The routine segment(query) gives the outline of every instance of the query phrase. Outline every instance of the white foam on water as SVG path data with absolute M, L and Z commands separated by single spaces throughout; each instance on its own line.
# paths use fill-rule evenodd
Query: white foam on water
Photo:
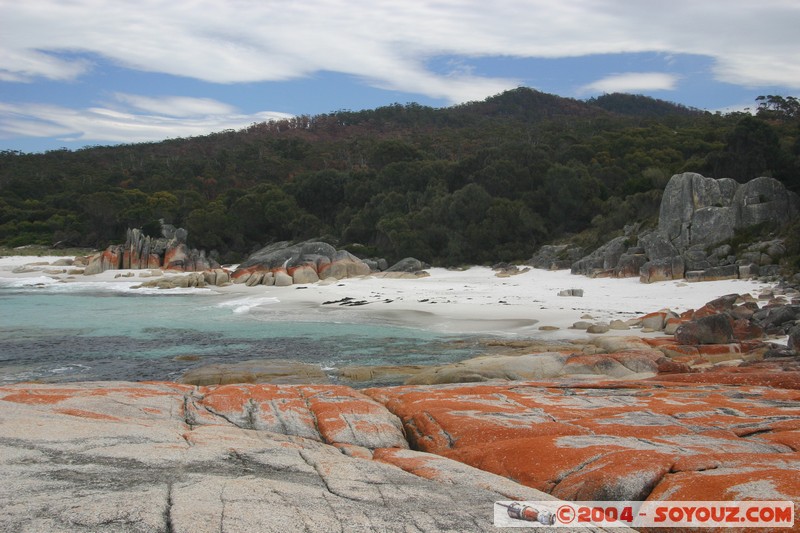
M 49 276 L 36 276 L 38 277 L 15 278 L 0 278 L 0 286 L 11 288 L 38 288 L 53 285 L 59 283 L 59 281 Z
M 64 293 L 99 292 L 156 295 L 218 294 L 208 289 L 200 288 L 175 288 L 167 289 L 136 287 L 141 285 L 141 281 L 117 281 L 110 283 L 102 281 L 72 282 L 64 282 L 48 276 L 39 276 L 37 277 L 15 278 L 0 278 L 0 287 L 14 289 L 29 289 L 33 291 L 45 291 L 51 293 L 66 294 Z
M 85 371 L 91 369 L 91 367 L 83 364 L 74 363 L 74 364 L 69 365 L 48 370 L 50 373 L 57 374 L 61 374 L 69 372 L 80 371 L 78 372 Z
M 219 303 L 216 307 L 225 308 L 231 308 L 234 314 L 244 314 L 249 313 L 253 310 L 262 307 L 270 306 L 281 303 L 279 299 L 274 297 L 244 297 Z

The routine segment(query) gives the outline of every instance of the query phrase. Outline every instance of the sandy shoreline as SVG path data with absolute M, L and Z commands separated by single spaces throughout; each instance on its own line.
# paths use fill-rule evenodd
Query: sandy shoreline
M 395 324 L 452 334 L 489 334 L 560 339 L 586 337 L 586 331 L 569 329 L 576 321 L 609 322 L 615 319 L 626 320 L 666 308 L 678 312 L 697 308 L 720 296 L 733 293 L 757 295 L 772 285 L 752 280 L 731 280 L 691 283 L 677 280 L 643 285 L 637 278 L 618 279 L 590 278 L 571 274 L 567 271 L 532 270 L 508 277 L 497 277 L 495 272 L 485 267 L 473 267 L 462 271 L 433 268 L 428 270 L 431 276 L 417 279 L 392 279 L 372 276 L 346 279 L 330 284 L 295 285 L 288 287 L 233 285 L 203 289 L 231 297 L 230 307 L 248 312 L 256 310 L 279 314 L 285 312 L 313 321 L 347 322 L 351 321 Z M 51 265 L 63 257 L 38 257 L 15 256 L 0 258 L 0 280 L 48 284 L 61 283 L 110 283 L 128 289 L 145 280 L 150 271 L 124 270 L 108 271 L 92 276 L 70 273 L 72 267 Z M 558 296 L 559 292 L 568 289 L 582 289 L 584 296 Z M 647 335 L 636 328 L 615 334 Z M 559 329 L 551 331 L 541 330 L 542 326 Z M 169 277 L 181 273 L 165 273 Z

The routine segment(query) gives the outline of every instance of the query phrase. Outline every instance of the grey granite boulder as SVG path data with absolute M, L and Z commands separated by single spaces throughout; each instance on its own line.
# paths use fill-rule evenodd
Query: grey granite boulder
M 734 341 L 733 321 L 731 317 L 724 313 L 702 317 L 685 323 L 678 327 L 674 335 L 677 342 L 682 345 L 717 344 L 726 344 Z
M 581 274 L 591 276 L 604 271 L 613 270 L 617 265 L 621 256 L 625 253 L 629 246 L 629 238 L 626 236 L 620 236 L 608 242 L 587 256 L 574 263 L 571 267 L 572 274 Z
M 737 217 L 737 227 L 749 227 L 764 223 L 777 223 L 781 224 L 796 216 L 800 213 L 800 199 L 795 193 L 789 193 L 780 181 L 767 177 L 759 177 L 741 185 L 736 192 L 734 200 L 738 210 Z
M 372 270 L 368 264 L 345 250 L 336 250 L 332 245 L 322 242 L 311 241 L 295 244 L 280 242 L 269 245 L 254 253 L 243 262 L 232 275 L 233 282 L 251 277 L 254 272 L 272 273 L 275 286 L 287 286 L 293 283 L 302 284 L 314 283 L 322 279 L 333 278 L 338 279 L 369 275 Z
M 430 267 L 430 265 L 412 257 L 407 257 L 397 262 L 386 270 L 388 272 L 414 272 L 423 270 Z
M 665 188 L 659 213 L 658 231 L 669 241 L 679 249 L 686 249 L 693 241 L 692 237 L 710 241 L 710 237 L 702 235 L 698 228 L 693 228 L 696 215 L 700 211 L 699 221 L 707 231 L 713 223 L 727 220 L 735 221 L 735 213 L 731 207 L 738 184 L 733 180 L 708 178 L 696 173 L 684 173 L 672 177 Z M 733 230 L 733 224 L 729 224 L 730 229 Z
M 800 326 L 796 326 L 790 330 L 787 344 L 788 348 L 796 354 L 800 355 Z
M 553 270 L 566 269 L 570 268 L 573 263 L 584 256 L 584 250 L 579 247 L 565 244 L 563 245 L 543 245 L 526 264 L 538 269 Z

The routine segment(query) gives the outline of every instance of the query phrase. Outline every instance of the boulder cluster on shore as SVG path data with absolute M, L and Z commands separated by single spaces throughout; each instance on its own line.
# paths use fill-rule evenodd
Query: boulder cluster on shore
M 250 255 L 247 260 L 232 269 L 223 268 L 203 251 L 189 249 L 186 243 L 187 231 L 164 224 L 161 238 L 146 237 L 139 229 L 128 229 L 125 245 L 111 245 L 103 251 L 69 264 L 75 267 L 75 273 L 93 275 L 110 270 L 140 270 L 145 273 L 144 277 L 156 278 L 143 282 L 142 287 L 171 288 L 222 286 L 232 283 L 248 285 L 282 286 L 323 282 L 370 275 L 399 278 L 413 278 L 422 276 L 429 265 L 414 258 L 406 258 L 389 267 L 385 259 L 361 259 L 345 250 L 338 250 L 328 243 L 316 241 L 293 243 L 283 241 L 271 244 Z M 174 275 L 164 278 L 164 271 Z M 183 273 L 187 275 L 174 276 Z

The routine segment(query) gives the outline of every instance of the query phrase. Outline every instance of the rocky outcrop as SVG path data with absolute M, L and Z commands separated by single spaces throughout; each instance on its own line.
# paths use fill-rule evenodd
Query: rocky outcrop
M 161 269 L 185 272 L 200 272 L 220 268 L 217 262 L 207 257 L 205 252 L 189 248 L 186 243 L 188 233 L 183 229 L 162 223 L 162 236 L 157 238 L 145 235 L 140 229 L 128 229 L 125 245 L 110 245 L 105 251 L 90 257 L 88 265 L 84 271 L 85 275 L 97 274 L 107 270 L 128 269 Z
M 166 383 L 94 383 L 59 385 L 26 384 L 0 387 L 0 474 L 3 480 L 0 531 L 25 531 L 196 533 L 226 531 L 261 533 L 294 531 L 481 532 L 493 530 L 493 502 L 500 500 L 549 500 L 553 497 L 498 475 L 434 454 L 409 450 L 401 421 L 377 400 L 342 386 L 248 386 L 196 387 Z
M 658 231 L 681 253 L 697 245 L 712 246 L 731 238 L 736 230 L 766 223 L 782 224 L 800 214 L 800 199 L 788 190 L 778 181 L 772 178 L 760 177 L 741 185 L 730 179 L 712 179 L 693 173 L 686 173 L 672 177 L 665 190 L 659 214 Z
M 336 250 L 332 245 L 322 242 L 311 241 L 297 244 L 285 242 L 274 243 L 254 253 L 233 272 L 232 279 L 235 283 L 259 284 L 284 286 L 293 284 L 303 284 L 314 283 L 322 279 L 341 279 L 369 275 L 372 271 L 368 264 L 345 250 Z
M 730 179 L 714 179 L 690 172 L 672 176 L 664 191 L 656 230 L 638 233 L 636 226 L 627 228 L 624 236 L 615 238 L 588 255 L 570 264 L 573 273 L 594 276 L 619 277 L 639 277 L 644 283 L 685 278 L 690 282 L 778 275 L 778 260 L 787 252 L 783 242 L 775 239 L 763 242 L 757 242 L 735 254 L 731 246 L 725 243 L 733 238 L 737 231 L 764 225 L 778 227 L 786 224 L 800 215 L 800 198 L 775 179 L 762 176 L 742 185 Z M 560 263 L 550 260 L 555 249 L 543 249 L 529 263 L 540 268 L 549 268 Z M 558 251 L 563 254 L 567 247 Z
M 729 294 L 716 299 L 696 310 L 687 310 L 679 316 L 669 311 L 672 317 L 663 321 L 659 327 L 654 327 L 655 323 L 650 320 L 649 325 L 655 331 L 663 331 L 674 336 L 678 344 L 686 346 L 714 344 L 728 344 L 736 342 L 763 340 L 767 335 L 776 336 L 788 336 L 800 321 L 800 305 L 786 303 L 786 298 L 769 300 L 762 308 L 750 295 Z M 642 316 L 640 325 L 644 326 L 648 318 Z M 792 289 L 788 294 L 797 294 Z

